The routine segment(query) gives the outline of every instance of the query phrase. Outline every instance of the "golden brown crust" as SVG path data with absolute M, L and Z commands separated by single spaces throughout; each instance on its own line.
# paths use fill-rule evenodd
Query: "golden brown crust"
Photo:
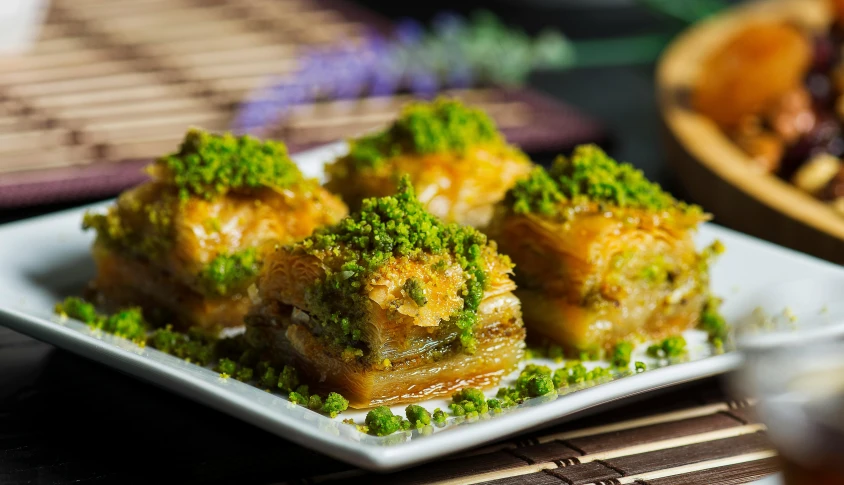
M 119 198 L 116 210 L 127 229 L 139 235 L 167 240 L 169 249 L 149 259 L 151 264 L 167 270 L 184 284 L 202 292 L 196 275 L 217 256 L 237 252 L 251 247 L 270 248 L 276 243 L 285 244 L 300 240 L 310 235 L 316 228 L 336 222 L 347 214 L 342 202 L 317 185 L 310 185 L 298 192 L 263 189 L 249 196 L 232 193 L 220 197 L 212 201 L 196 198 L 180 201 L 170 186 L 151 182 L 126 192 Z M 150 213 L 163 214 L 170 218 L 170 224 L 160 225 L 152 223 Z
M 153 267 L 140 260 L 123 256 L 101 245 L 95 245 L 93 252 L 94 259 L 97 266 L 97 275 L 91 284 L 96 299 L 112 311 L 129 306 L 140 306 L 147 320 L 160 325 L 171 324 L 184 330 L 193 327 L 204 329 L 212 333 L 220 328 L 241 326 L 251 304 L 247 295 L 243 293 L 214 298 L 207 298 L 181 283 L 165 271 Z
M 444 221 L 482 227 L 488 223 L 492 215 L 493 205 L 502 199 L 506 191 L 519 179 L 528 175 L 532 165 L 524 155 L 513 148 L 502 144 L 473 147 L 464 154 L 446 153 L 426 155 L 399 155 L 376 169 L 356 169 L 353 160 L 344 157 L 326 167 L 327 178 L 326 188 L 340 195 L 353 211 L 358 209 L 362 200 L 369 197 L 380 197 L 394 194 L 399 175 L 409 174 L 420 200 L 425 204 L 427 210 Z
M 340 200 L 315 183 L 303 183 L 297 191 L 261 189 L 249 195 L 230 193 L 210 201 L 199 198 L 180 200 L 173 188 L 160 183 L 150 182 L 123 193 L 111 211 L 119 222 L 122 239 L 109 239 L 101 234 L 94 252 L 98 265 L 98 275 L 94 282 L 99 292 L 112 305 L 143 305 L 148 313 L 165 313 L 172 316 L 172 323 L 180 327 L 198 326 L 208 328 L 241 325 L 249 307 L 245 293 L 250 281 L 240 282 L 236 288 L 228 288 L 223 295 L 208 290 L 209 283 L 203 279 L 203 270 L 216 258 L 256 247 L 259 261 L 278 244 L 292 243 L 310 235 L 316 228 L 336 222 L 347 214 L 346 207 Z
M 363 290 L 368 296 L 368 323 L 378 329 L 375 333 L 388 327 L 407 326 L 436 327 L 456 314 L 463 306 L 462 290 L 467 274 L 449 254 L 418 258 L 402 257 L 391 260 L 372 274 Z M 279 247 L 265 258 L 265 267 L 258 285 L 260 298 L 265 302 L 274 301 L 308 312 L 312 310 L 306 296 L 313 286 L 324 279 L 326 273 L 342 271 L 332 250 L 321 251 L 314 255 L 284 247 Z M 517 287 L 510 277 L 512 270 L 509 264 L 496 253 L 494 247 L 487 246 L 482 250 L 486 253 L 484 270 L 488 277 L 484 299 L 511 292 Z M 425 289 L 428 301 L 420 307 L 402 287 L 410 278 L 419 281 Z
M 521 323 L 520 305 L 517 299 L 510 293 L 486 300 L 479 311 L 480 321 L 477 328 L 477 351 L 471 356 L 453 349 L 454 342 L 430 346 L 426 350 L 403 359 L 395 358 L 382 365 L 370 366 L 351 358 L 345 359 L 334 352 L 305 325 L 295 320 L 304 318 L 301 313 L 288 306 L 278 306 L 272 317 L 260 317 L 251 320 L 247 330 L 247 340 L 258 348 L 263 348 L 265 358 L 277 363 L 293 363 L 317 388 L 339 392 L 350 401 L 350 407 L 366 408 L 384 404 L 393 405 L 449 395 L 458 389 L 468 387 L 488 388 L 497 384 L 500 379 L 515 368 L 523 356 L 525 331 Z
M 581 214 L 566 222 L 554 222 L 535 215 L 503 215 L 492 224 L 493 234 L 502 250 L 511 256 L 516 264 L 517 295 L 524 303 L 525 322 L 533 335 L 542 335 L 571 349 L 580 350 L 599 348 L 609 349 L 622 339 L 638 340 L 658 338 L 690 328 L 696 324 L 707 293 L 708 277 L 689 230 L 680 230 L 685 224 L 664 224 L 643 212 L 636 219 L 630 211 L 624 218 L 601 213 Z

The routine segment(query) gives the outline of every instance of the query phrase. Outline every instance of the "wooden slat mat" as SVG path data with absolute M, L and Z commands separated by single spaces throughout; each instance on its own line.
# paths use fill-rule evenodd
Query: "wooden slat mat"
M 702 401 L 707 403 L 689 406 L 689 402 L 669 402 L 657 407 L 661 412 L 649 413 L 623 420 L 574 429 L 567 425 L 558 430 L 548 430 L 393 474 L 375 475 L 359 471 L 317 476 L 291 483 L 320 483 L 336 481 L 381 484 L 395 483 L 412 484 L 482 484 L 499 485 L 530 484 L 608 485 L 625 484 L 659 485 L 678 484 L 698 485 L 736 484 L 754 481 L 777 470 L 776 454 L 764 431 L 765 427 L 754 415 L 752 406 L 746 401 L 725 400 L 718 394 L 713 402 L 701 395 L 692 397 L 691 402 Z
M 380 18 L 336 0 L 55 0 L 35 48 L 24 56 L 0 58 L 0 208 L 110 195 L 144 180 L 140 168 L 146 160 L 174 149 L 188 126 L 197 125 L 213 131 L 229 129 L 238 105 L 244 97 L 277 77 L 292 74 L 303 49 L 360 40 L 368 29 L 385 29 L 389 24 Z M 510 140 L 530 151 L 559 151 L 577 144 L 602 138 L 601 126 L 567 106 L 532 91 L 488 89 L 452 93 L 490 110 Z M 363 92 L 362 98 L 350 100 L 325 99 L 295 107 L 273 134 L 284 139 L 293 151 L 348 137 L 389 121 L 405 96 L 369 97 Z

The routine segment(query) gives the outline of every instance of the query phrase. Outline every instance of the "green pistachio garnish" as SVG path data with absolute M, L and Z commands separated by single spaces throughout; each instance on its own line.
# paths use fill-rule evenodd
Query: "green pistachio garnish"
M 401 429 L 402 421 L 401 417 L 393 414 L 389 407 L 385 406 L 379 406 L 369 411 L 365 418 L 365 423 L 370 433 L 379 436 L 385 436 L 393 433 Z
M 328 415 L 333 418 L 337 416 L 340 413 L 348 409 L 349 402 L 341 395 L 335 392 L 331 392 L 325 399 L 321 408 L 320 411 Z
M 142 345 L 146 343 L 146 335 L 149 326 L 143 317 L 141 308 L 126 308 L 110 315 L 103 315 L 98 313 L 94 305 L 80 298 L 74 297 L 69 297 L 55 306 L 55 313 L 77 319 L 91 327 L 125 338 Z
M 421 307 L 427 304 L 427 298 L 425 295 L 425 291 L 424 284 L 420 280 L 413 278 L 409 278 L 403 286 L 403 289 L 407 294 L 417 305 Z
M 412 404 L 406 407 L 405 412 L 408 420 L 413 428 L 421 428 L 430 424 L 431 424 L 432 415 L 422 406 Z
M 472 146 L 489 143 L 502 143 L 502 139 L 493 121 L 481 110 L 469 107 L 456 100 L 440 98 L 432 102 L 417 102 L 406 105 L 397 120 L 383 131 L 350 141 L 350 152 L 348 156 L 358 169 L 380 167 L 391 157 L 406 154 L 416 154 L 421 155 L 448 152 L 462 153 Z
M 655 358 L 677 358 L 687 353 L 687 344 L 685 339 L 682 335 L 678 335 L 667 338 L 658 344 L 654 344 L 648 347 L 647 352 L 648 355 Z
M 228 254 L 221 254 L 217 256 L 201 270 L 198 276 L 201 285 L 209 295 L 225 295 L 235 290 L 241 289 L 249 283 L 253 281 L 258 272 L 260 266 L 257 251 L 254 247 Z
M 197 129 L 189 129 L 178 152 L 159 158 L 150 169 L 160 179 L 177 187 L 180 199 L 185 200 L 194 195 L 209 201 L 230 191 L 247 191 L 263 187 L 280 189 L 287 188 L 304 180 L 297 166 L 290 159 L 284 144 L 273 141 L 261 141 L 248 135 L 237 137 L 229 133 L 213 134 Z
M 611 363 L 616 367 L 625 368 L 629 366 L 631 359 L 631 355 L 634 348 L 632 344 L 628 342 L 623 341 L 617 343 L 614 348 L 611 357 Z
M 643 173 L 629 164 L 616 162 L 596 145 L 581 145 L 575 149 L 571 157 L 558 157 L 550 169 L 536 167 L 528 178 L 518 182 L 507 194 L 506 205 L 519 214 L 535 213 L 547 216 L 559 215 L 565 211 L 567 206 L 581 204 L 585 202 L 596 202 L 604 206 L 624 208 L 635 208 L 659 211 L 674 210 L 681 212 L 702 212 L 699 207 L 680 202 L 661 189 L 659 185 L 646 179 Z

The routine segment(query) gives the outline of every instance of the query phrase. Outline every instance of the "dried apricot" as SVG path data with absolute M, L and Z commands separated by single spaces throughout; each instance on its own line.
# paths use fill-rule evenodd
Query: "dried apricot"
M 695 108 L 724 127 L 735 127 L 744 116 L 758 113 L 770 104 L 801 84 L 812 58 L 811 44 L 808 38 L 795 27 L 785 24 L 757 24 L 742 30 L 709 56 L 702 65 L 702 72 L 693 93 L 693 104 Z

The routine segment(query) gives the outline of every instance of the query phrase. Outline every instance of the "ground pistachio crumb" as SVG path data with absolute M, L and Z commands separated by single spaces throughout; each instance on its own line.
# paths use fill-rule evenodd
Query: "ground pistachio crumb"
M 505 204 L 518 214 L 535 213 L 548 216 L 560 215 L 564 210 L 567 203 L 595 202 L 610 206 L 636 208 L 650 210 L 669 210 L 703 213 L 699 207 L 679 202 L 658 185 L 648 180 L 641 171 L 628 164 L 615 161 L 596 145 L 582 145 L 575 148 L 571 157 L 558 157 L 549 170 L 537 166 L 527 178 L 516 183 L 506 196 Z
M 256 248 L 252 247 L 228 254 L 221 254 L 217 256 L 200 271 L 198 276 L 199 282 L 206 294 L 219 296 L 226 295 L 238 290 L 242 290 L 245 286 L 253 281 L 259 270 L 259 260 Z
M 64 301 L 56 304 L 55 309 L 55 313 L 79 320 L 89 325 L 97 323 L 100 317 L 97 312 L 95 306 L 81 298 L 75 297 L 67 297 Z
M 444 98 L 439 98 L 432 102 L 417 102 L 406 105 L 395 122 L 383 131 L 351 140 L 349 156 L 357 169 L 377 168 L 384 165 L 390 158 L 404 154 L 427 154 L 449 152 L 461 153 L 474 145 L 490 143 L 501 143 L 502 139 L 492 119 L 481 110 L 469 107 L 456 100 Z
M 215 355 L 216 339 L 205 336 L 197 335 L 193 336 L 180 332 L 174 331 L 170 325 L 157 329 L 148 337 L 147 344 L 156 349 L 163 352 L 204 366 L 210 364 Z
M 400 429 L 402 422 L 402 417 L 393 414 L 389 407 L 385 406 L 379 406 L 369 411 L 365 418 L 365 423 L 368 428 L 370 433 L 379 436 L 385 436 L 394 433 Z
M 98 313 L 95 306 L 81 298 L 75 297 L 69 297 L 56 305 L 54 310 L 58 314 L 79 320 L 91 327 L 131 340 L 139 345 L 146 344 L 146 337 L 149 327 L 143 316 L 141 309 L 136 307 L 122 309 L 110 315 L 103 315 Z
M 237 368 L 237 364 L 232 360 L 227 358 L 222 358 L 224 359 L 220 359 L 215 368 L 216 371 L 227 374 L 230 376 L 235 374 Z
M 634 365 L 635 366 L 635 370 L 638 374 L 639 373 L 646 371 L 647 367 L 645 363 L 640 361 L 636 361 Z
M 283 391 L 288 392 L 294 391 L 300 385 L 298 374 L 295 368 L 289 365 L 285 365 L 277 381 L 277 387 Z
M 235 379 L 244 382 L 248 382 L 252 380 L 254 375 L 254 369 L 247 367 L 240 367 L 234 375 Z
M 686 354 L 687 352 L 687 344 L 685 338 L 681 335 L 669 337 L 659 343 L 650 345 L 647 350 L 648 355 L 655 358 L 676 358 Z
M 324 401 L 321 411 L 333 418 L 335 417 L 340 413 L 348 409 L 349 401 L 337 392 L 330 392 Z
M 425 288 L 423 283 L 417 278 L 408 278 L 403 286 L 403 289 L 412 300 L 420 307 L 425 306 L 428 300 L 425 294 Z
M 278 376 L 275 369 L 269 365 L 263 373 L 260 378 L 260 384 L 264 387 L 272 388 L 277 386 L 278 380 Z
M 423 406 L 412 404 L 406 407 L 405 412 L 406 416 L 412 427 L 416 428 L 420 428 L 431 424 L 431 415 Z
M 616 367 L 625 368 L 629 366 L 631 360 L 631 356 L 634 346 L 628 342 L 623 341 L 617 343 L 613 349 L 611 361 L 612 365 Z
M 720 312 L 720 306 L 723 301 L 715 297 L 710 296 L 705 303 L 701 312 L 699 327 L 707 333 L 710 341 L 717 346 L 723 344 L 727 337 L 729 328 L 726 321 Z
M 298 405 L 307 406 L 309 402 L 308 398 L 294 391 L 294 392 L 289 393 L 288 397 L 289 401 L 293 403 Z
M 320 411 L 323 406 L 323 402 L 320 396 L 316 394 L 311 394 L 308 399 L 308 408 L 315 411 Z
M 458 403 L 465 401 L 470 401 L 478 407 L 482 407 L 486 403 L 486 398 L 484 394 L 481 390 L 474 388 L 466 388 L 456 392 L 452 396 L 452 401 Z
M 404 431 L 407 431 L 413 428 L 409 420 L 405 419 L 401 419 L 400 424 L 400 429 Z
M 439 408 L 435 408 L 435 409 L 432 415 L 432 419 L 435 425 L 441 427 L 445 425 L 447 420 L 447 414 Z
M 191 128 L 186 134 L 178 152 L 159 158 L 148 170 L 159 179 L 177 187 L 182 200 L 195 196 L 211 200 L 230 191 L 242 191 L 265 187 L 277 189 L 285 189 L 303 181 L 303 177 L 297 166 L 289 157 L 285 145 L 275 141 L 262 141 L 247 135 L 238 137 L 228 133 L 218 135 Z

